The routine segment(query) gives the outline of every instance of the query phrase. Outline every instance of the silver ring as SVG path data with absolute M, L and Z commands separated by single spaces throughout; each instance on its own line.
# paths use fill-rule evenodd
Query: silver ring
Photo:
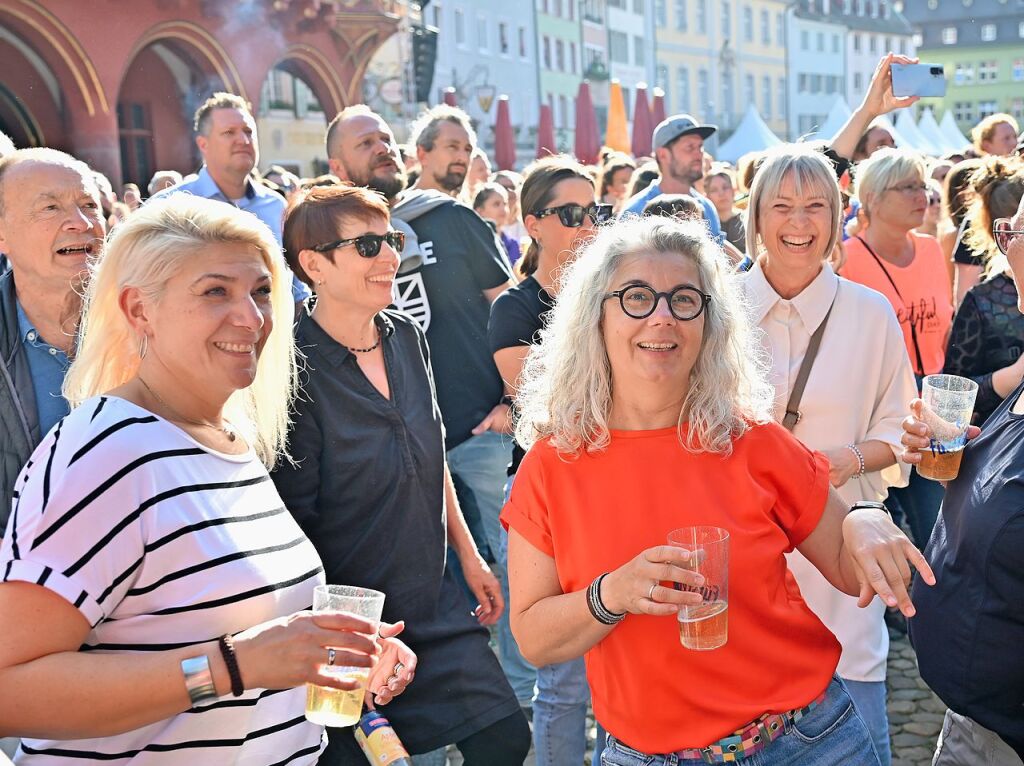
M 653 593 L 656 587 L 658 587 L 659 583 L 655 582 L 651 587 L 649 591 L 648 598 L 648 600 L 654 601 L 653 597 Z
M 333 648 L 328 648 L 328 657 L 327 666 L 333 666 L 335 662 L 336 654 L 336 650 Z
M 393 671 L 393 676 L 397 678 L 399 674 L 405 667 L 403 663 L 399 661 L 395 665 Z

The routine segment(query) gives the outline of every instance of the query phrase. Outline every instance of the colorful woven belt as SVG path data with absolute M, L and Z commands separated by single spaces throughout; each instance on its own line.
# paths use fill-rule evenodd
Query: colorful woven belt
M 678 751 L 674 754 L 681 759 L 700 759 L 709 764 L 736 762 L 743 760 L 762 750 L 787 731 L 788 727 L 808 714 L 825 700 L 826 692 L 821 695 L 802 708 L 782 713 L 768 713 L 742 727 L 733 734 L 703 748 L 691 748 Z

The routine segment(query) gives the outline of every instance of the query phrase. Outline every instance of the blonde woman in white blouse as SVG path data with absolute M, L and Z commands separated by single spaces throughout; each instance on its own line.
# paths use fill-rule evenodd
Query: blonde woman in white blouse
M 754 319 L 764 334 L 763 340 L 770 359 L 770 378 L 776 392 L 775 417 L 782 422 L 813 333 L 828 318 L 798 409 L 800 417 L 792 431 L 806 446 L 825 453 L 831 461 L 831 482 L 848 503 L 885 500 L 889 486 L 905 486 L 908 472 L 896 461 L 902 433 L 900 422 L 916 390 L 900 328 L 890 303 L 881 293 L 837 277 L 825 259 L 839 239 L 842 209 L 839 190 L 832 165 L 820 152 L 797 145 L 786 145 L 766 156 L 753 182 L 748 211 L 747 250 L 756 260 L 749 273 L 740 276 Z M 791 553 L 788 562 L 807 603 L 838 638 L 844 648 L 838 669 L 871 733 L 882 765 L 890 764 L 885 698 L 885 677 L 888 636 L 883 620 L 884 604 L 876 598 L 867 609 L 858 609 L 855 599 L 836 590 L 797 552 Z

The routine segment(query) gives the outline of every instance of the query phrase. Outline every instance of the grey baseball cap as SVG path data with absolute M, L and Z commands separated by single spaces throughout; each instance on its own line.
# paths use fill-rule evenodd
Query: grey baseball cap
M 677 114 L 669 117 L 657 125 L 653 134 L 653 145 L 654 149 L 665 147 L 676 139 L 685 135 L 698 134 L 702 139 L 706 139 L 718 130 L 716 125 L 699 125 L 692 116 L 687 114 Z

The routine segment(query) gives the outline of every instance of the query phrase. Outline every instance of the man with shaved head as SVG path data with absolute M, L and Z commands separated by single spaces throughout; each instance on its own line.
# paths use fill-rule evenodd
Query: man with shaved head
M 0 251 L 6 254 L 12 268 L 0 277 L 0 442 L 0 525 L 5 526 L 11 510 L 13 486 L 19 472 L 45 434 L 69 411 L 61 392 L 79 316 L 79 302 L 75 288 L 80 286 L 89 256 L 99 254 L 105 232 L 97 184 L 91 168 L 71 156 L 50 148 L 19 149 L 0 159 Z

